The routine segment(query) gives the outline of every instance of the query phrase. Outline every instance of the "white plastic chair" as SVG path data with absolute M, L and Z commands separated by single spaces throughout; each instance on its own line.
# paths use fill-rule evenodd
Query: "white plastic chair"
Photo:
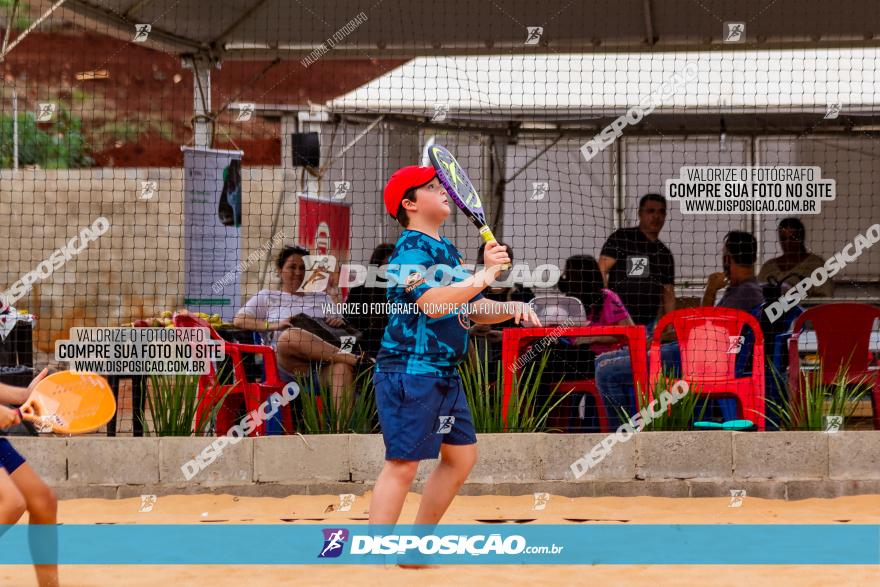
M 543 326 L 555 326 L 559 325 L 574 326 L 583 326 L 589 324 L 586 313 L 581 301 L 573 297 L 561 295 L 541 295 L 534 298 L 529 302 Z

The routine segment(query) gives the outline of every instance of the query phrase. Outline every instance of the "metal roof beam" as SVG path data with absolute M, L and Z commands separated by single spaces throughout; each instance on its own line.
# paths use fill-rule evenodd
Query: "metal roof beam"
M 651 8 L 651 0 L 643 0 L 643 9 L 646 33 L 647 37 L 647 42 L 649 46 L 653 46 L 656 41 Z
M 211 46 L 216 46 L 221 44 L 238 28 L 260 8 L 264 5 L 267 0 L 258 0 L 247 10 L 231 25 L 218 36 L 210 42 Z
M 132 27 L 136 24 L 125 16 L 117 14 L 112 11 L 102 9 L 91 4 L 80 0 L 68 0 L 66 9 L 86 18 L 103 23 L 120 31 L 128 30 L 134 32 Z M 182 53 L 191 52 L 196 52 L 209 48 L 203 44 L 190 38 L 177 35 L 151 24 L 150 39 L 173 47 Z M 92 27 L 88 27 L 94 30 L 99 30 Z M 132 7 L 126 14 L 132 11 Z

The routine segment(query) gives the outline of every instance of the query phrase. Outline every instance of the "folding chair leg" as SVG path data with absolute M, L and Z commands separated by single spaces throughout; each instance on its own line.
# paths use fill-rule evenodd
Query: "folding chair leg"
M 880 430 L 880 381 L 878 381 L 873 390 L 872 397 L 873 420 L 874 430 Z
M 604 404 L 600 398 L 596 398 L 596 408 L 598 415 L 599 424 L 600 432 L 605 433 L 610 433 L 608 417 L 606 408 Z
M 294 430 L 292 414 L 292 406 L 288 405 L 281 408 L 282 419 L 282 423 L 284 430 L 284 434 L 293 434 Z
M 244 400 L 246 412 L 248 414 L 255 414 L 261 410 L 262 403 L 258 394 L 255 394 L 251 391 L 246 391 Z M 257 425 L 249 435 L 252 437 L 260 437 L 266 435 L 266 426 L 264 418 L 255 419 L 254 421 Z
M 226 434 L 233 424 L 232 423 L 229 406 L 226 406 L 224 401 L 224 405 L 218 409 L 216 419 L 216 430 L 215 432 L 218 437 Z

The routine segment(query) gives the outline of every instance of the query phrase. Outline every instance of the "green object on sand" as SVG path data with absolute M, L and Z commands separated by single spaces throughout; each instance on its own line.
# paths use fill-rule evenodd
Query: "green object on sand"
M 694 428 L 698 430 L 728 430 L 739 431 L 748 430 L 754 427 L 754 423 L 749 420 L 732 420 L 725 422 L 699 421 L 694 423 Z

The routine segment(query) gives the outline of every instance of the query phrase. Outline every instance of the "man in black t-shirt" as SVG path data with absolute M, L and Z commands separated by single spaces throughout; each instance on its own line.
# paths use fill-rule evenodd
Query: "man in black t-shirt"
M 648 325 L 664 314 L 675 309 L 674 278 L 674 260 L 670 251 L 659 239 L 659 234 L 665 224 L 666 214 L 666 199 L 658 194 L 647 194 L 640 199 L 638 213 L 639 223 L 637 227 L 620 229 L 612 233 L 604 244 L 600 254 L 599 265 L 609 289 L 618 294 L 635 323 L 641 325 Z

